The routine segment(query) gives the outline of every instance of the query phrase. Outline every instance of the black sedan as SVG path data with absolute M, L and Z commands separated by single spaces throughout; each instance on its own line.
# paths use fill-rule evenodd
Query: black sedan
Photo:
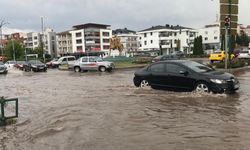
M 135 72 L 134 81 L 135 86 L 140 87 L 150 86 L 154 89 L 158 89 L 161 88 L 173 90 L 178 89 L 190 91 L 204 92 L 223 93 L 232 93 L 239 89 L 239 82 L 234 75 L 225 72 L 217 71 L 202 64 L 193 61 L 185 60 L 170 60 L 154 63 L 142 69 Z
M 36 72 L 41 71 L 45 72 L 47 71 L 47 67 L 46 64 L 43 63 L 39 60 L 30 60 L 26 62 L 23 64 L 23 70 L 26 71 L 32 71 Z

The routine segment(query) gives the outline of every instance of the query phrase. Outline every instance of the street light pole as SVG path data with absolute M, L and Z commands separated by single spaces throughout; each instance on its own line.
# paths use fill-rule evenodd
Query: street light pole
M 3 36 L 2 33 L 2 27 L 7 24 L 9 24 L 9 23 L 4 21 L 3 19 L 0 24 L 0 46 L 1 52 L 1 56 L 3 56 L 3 49 L 2 36 Z
M 44 29 L 43 25 L 44 25 L 43 21 L 43 17 L 41 17 L 41 26 L 42 34 L 41 39 L 42 37 L 41 42 L 41 44 L 42 48 L 41 46 L 43 53 L 43 58 L 45 64 L 45 57 L 44 44 Z

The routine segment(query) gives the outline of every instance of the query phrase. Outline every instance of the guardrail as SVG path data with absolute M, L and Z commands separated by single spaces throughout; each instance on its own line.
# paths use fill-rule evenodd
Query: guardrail
M 10 119 L 18 118 L 18 98 L 6 99 L 4 97 L 0 97 L 1 112 L 0 117 L 0 126 L 4 126 L 6 125 L 6 121 Z M 11 116 L 5 116 L 5 107 L 8 105 L 5 105 L 9 102 L 15 102 L 15 115 Z

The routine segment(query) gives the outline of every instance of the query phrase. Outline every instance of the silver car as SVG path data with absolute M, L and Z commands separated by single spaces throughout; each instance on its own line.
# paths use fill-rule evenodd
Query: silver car
M 250 59 L 250 50 L 244 50 L 240 52 L 238 56 L 239 59 Z
M 78 72 L 92 70 L 96 70 L 101 72 L 108 71 L 112 71 L 115 67 L 114 63 L 113 62 L 105 61 L 101 58 L 96 56 L 85 56 L 80 58 L 74 63 L 74 64 L 73 68 L 75 72 Z
M 0 62 L 0 73 L 3 74 L 7 74 L 8 71 L 6 65 L 2 62 Z

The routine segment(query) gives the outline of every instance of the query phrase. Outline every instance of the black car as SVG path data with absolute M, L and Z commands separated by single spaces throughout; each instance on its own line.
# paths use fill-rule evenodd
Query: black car
M 171 55 L 161 55 L 156 57 L 152 59 L 152 62 L 155 62 L 167 60 L 177 60 L 181 58 L 179 56 L 174 54 L 169 54 Z
M 170 60 L 154 63 L 142 69 L 135 72 L 134 81 L 135 86 L 139 87 L 150 86 L 154 89 L 164 88 L 172 90 L 178 89 L 190 91 L 204 92 L 223 93 L 232 93 L 239 89 L 239 82 L 234 75 L 228 73 L 215 70 L 204 65 L 193 61 L 185 60 Z
M 46 72 L 47 71 L 47 67 L 46 64 L 43 63 L 39 60 L 28 60 L 30 61 L 26 61 L 23 65 L 23 70 L 26 71 L 33 71 L 35 72 L 42 71 Z

